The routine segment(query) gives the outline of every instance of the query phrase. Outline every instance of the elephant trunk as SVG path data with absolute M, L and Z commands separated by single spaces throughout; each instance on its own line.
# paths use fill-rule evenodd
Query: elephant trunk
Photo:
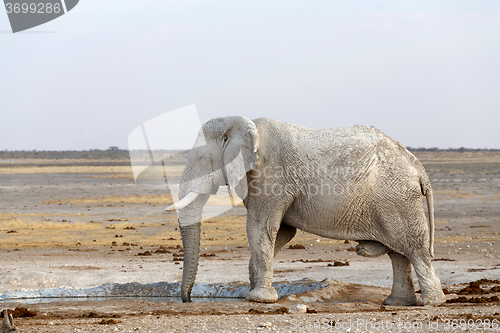
M 206 148 L 193 148 L 190 153 L 186 167 L 183 173 L 181 181 L 179 185 L 179 201 L 166 209 L 168 211 L 177 210 L 184 252 L 184 258 L 183 275 L 181 287 L 181 297 L 183 302 L 191 302 L 190 296 L 196 277 L 198 266 L 200 242 L 200 233 L 203 208 L 212 193 L 215 193 L 222 182 L 222 171 L 218 169 L 215 171 L 206 168 L 203 161 L 208 159 L 209 154 L 207 154 Z M 201 160 L 197 157 L 203 156 Z
M 183 302 L 191 302 L 191 291 L 194 284 L 197 272 L 198 266 L 200 242 L 200 230 L 201 222 L 184 226 L 180 226 L 180 230 L 182 238 L 184 253 L 184 258 L 183 275 L 181 287 L 181 298 Z
M 183 275 L 181 287 L 181 298 L 183 302 L 191 302 L 190 295 L 195 282 L 198 266 L 200 243 L 200 237 L 201 223 L 203 207 L 210 195 L 208 194 L 200 194 L 186 190 L 185 183 L 181 183 L 181 188 L 178 196 L 182 198 L 178 203 L 182 202 L 186 200 L 191 201 L 186 205 L 186 201 L 182 205 L 183 207 L 178 211 L 179 223 L 183 246 L 184 256 Z

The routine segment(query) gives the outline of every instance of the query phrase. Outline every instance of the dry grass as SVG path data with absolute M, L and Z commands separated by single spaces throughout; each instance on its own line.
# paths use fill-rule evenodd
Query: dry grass
M 98 178 L 103 179 L 101 178 L 119 179 L 130 180 L 134 180 L 134 178 L 132 174 L 130 173 L 102 173 L 104 174 L 86 176 L 86 178 Z
M 434 195 L 435 194 L 437 199 L 461 198 L 465 198 L 472 199 L 476 198 L 480 200 L 487 201 L 496 201 L 500 200 L 500 194 L 489 196 L 481 192 L 475 192 L 477 191 L 472 192 L 458 191 L 441 191 L 437 190 L 439 191 L 434 191 Z
M 116 248 L 123 249 L 133 246 L 157 246 L 164 245 L 173 246 L 182 245 L 176 214 L 163 215 L 159 222 L 157 216 L 134 218 L 133 222 L 121 217 L 114 218 L 112 222 L 107 221 L 97 222 L 70 222 L 46 221 L 47 215 L 27 214 L 18 215 L 10 214 L 0 215 L 0 232 L 3 236 L 0 248 L 55 247 L 70 247 L 75 250 L 86 251 L 112 246 L 113 241 L 117 243 Z M 249 247 L 246 235 L 246 217 L 238 215 L 217 217 L 203 221 L 201 229 L 201 247 Z M 330 244 L 342 242 L 320 237 L 299 231 L 291 243 L 295 244 L 300 243 L 307 247 L 326 243 Z M 99 217 L 85 215 L 85 219 L 92 219 L 99 221 Z M 64 218 L 82 217 L 82 215 L 68 215 Z M 13 229 L 16 233 L 7 233 Z M 122 245 L 126 242 L 130 245 Z
M 423 163 L 433 162 L 438 163 L 447 163 L 468 162 L 472 163 L 495 162 L 500 162 L 500 152 L 492 151 L 466 152 L 464 152 L 438 151 L 440 152 L 411 152 Z
M 456 152 L 443 151 L 439 152 L 412 152 L 422 163 L 428 172 L 432 173 L 457 174 L 496 174 L 500 173 L 500 152 L 489 151 L 471 152 Z
M 164 167 L 160 165 L 146 166 L 148 165 L 143 165 L 139 166 L 134 166 L 136 172 L 141 173 L 141 177 L 145 177 L 148 179 L 159 176 L 163 177 L 164 173 L 169 177 L 181 177 L 182 173 L 184 169 L 185 165 L 167 165 Z
M 473 193 L 462 191 L 434 191 L 434 194 L 436 194 L 441 198 L 472 198 L 482 196 L 485 194 L 481 193 Z
M 154 222 L 155 218 L 144 218 L 144 223 L 118 222 L 101 222 L 73 223 L 35 220 L 24 217 L 13 220 L 0 218 L 0 232 L 4 234 L 0 247 L 4 248 L 41 247 L 75 247 L 82 250 L 86 249 L 111 246 L 113 242 L 117 242 L 118 248 L 134 246 L 157 246 L 166 244 L 170 246 L 182 245 L 180 234 L 175 216 L 164 222 Z M 246 219 L 242 216 L 227 216 L 204 221 L 202 225 L 201 245 L 205 247 L 230 246 L 247 246 L 246 231 Z M 17 231 L 14 233 L 6 233 L 13 230 Z M 126 242 L 130 245 L 122 245 Z
M 81 204 L 148 204 L 169 205 L 173 203 L 171 196 L 163 195 L 151 195 L 143 196 L 139 195 L 127 196 L 114 195 L 112 196 L 97 196 L 93 197 L 73 198 L 64 199 L 60 200 L 54 199 L 53 200 L 40 202 L 39 204 L 45 204 L 49 205 L 54 204 L 68 204 L 72 205 Z
M 168 178 L 175 178 L 180 179 L 185 166 L 183 165 L 174 165 L 170 166 L 166 166 L 164 170 L 162 166 L 134 166 L 134 167 L 139 175 L 139 180 L 147 180 L 156 179 L 164 181 L 164 175 L 167 175 Z M 117 173 L 109 172 L 96 175 L 88 176 L 90 178 L 104 178 L 127 179 L 134 180 L 134 176 L 131 167 L 130 172 L 121 173 Z
M 11 159 L 5 159 L 1 160 L 3 165 L 8 166 L 10 165 L 14 167 L 25 166 L 37 166 L 52 165 L 56 164 L 62 166 L 94 165 L 101 165 L 121 163 L 130 165 L 130 161 L 127 159 L 90 159 L 78 158 L 72 159 L 68 158 L 50 159 L 19 158 L 15 158 Z
M 45 247 L 66 247 L 89 248 L 111 246 L 114 240 L 119 246 L 126 242 L 140 246 L 145 245 L 158 245 L 167 243 L 176 245 L 181 244 L 179 231 L 175 230 L 177 223 L 173 216 L 164 217 L 163 221 L 159 222 L 153 217 L 149 219 L 145 218 L 143 223 L 119 222 L 63 222 L 42 220 L 22 215 L 16 219 L 4 215 L 0 217 L 0 233 L 4 234 L 0 248 Z M 114 220 L 121 220 L 120 217 Z
M 112 196 L 101 196 L 77 198 L 59 199 L 54 199 L 47 201 L 40 202 L 39 204 L 53 205 L 54 204 L 61 205 L 94 204 L 98 205 L 109 204 L 142 204 L 165 205 L 170 205 L 178 200 L 177 196 L 161 195 L 149 195 L 143 196 L 139 195 L 127 196 L 114 195 Z M 233 206 L 228 195 L 220 194 L 212 195 L 207 203 L 210 206 Z M 235 196 L 235 203 L 239 202 L 239 206 L 243 206 L 242 202 Z
M 500 194 L 496 195 L 481 199 L 483 200 L 488 201 L 496 201 L 500 200 Z
M 89 174 L 111 173 L 120 174 L 128 174 L 132 175 L 132 168 L 129 166 L 36 166 L 28 167 L 24 166 L 22 167 L 6 167 L 0 168 L 0 174 L 56 174 L 60 173 Z
M 108 178 L 134 180 L 134 176 L 132 166 L 128 165 L 114 166 L 108 166 L 104 165 L 96 166 L 90 165 L 67 165 L 62 160 L 59 166 L 45 165 L 37 160 L 37 164 L 29 165 L 31 161 L 23 161 L 23 166 L 10 166 L 7 164 L 0 168 L 0 174 L 8 175 L 19 174 L 89 174 L 88 178 Z M 162 166 L 135 166 L 140 173 L 139 180 L 145 180 L 157 179 L 163 182 L 165 173 L 170 178 L 180 178 L 184 169 L 184 165 L 167 165 L 164 170 Z M 70 160 L 66 162 L 71 164 L 74 160 Z M 46 161 L 52 163 L 55 161 Z M 98 161 L 102 164 L 104 161 Z M 84 161 L 83 163 L 88 163 Z

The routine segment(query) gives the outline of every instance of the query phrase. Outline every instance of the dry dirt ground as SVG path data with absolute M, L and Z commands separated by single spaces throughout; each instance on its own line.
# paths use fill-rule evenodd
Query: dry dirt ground
M 248 303 L 243 300 L 217 301 L 202 299 L 183 305 L 177 298 L 35 299 L 22 300 L 2 299 L 0 308 L 16 309 L 14 321 L 21 332 L 181 332 L 223 331 L 227 332 L 294 331 L 421 331 L 463 329 L 471 331 L 500 330 L 500 152 L 421 152 L 416 154 L 429 171 L 435 195 L 436 220 L 435 267 L 451 302 L 439 307 L 384 307 L 381 302 L 390 292 L 392 277 L 390 261 L 387 256 L 372 258 L 359 257 L 351 250 L 357 243 L 326 239 L 301 232 L 290 242 L 298 249 L 285 248 L 276 256 L 274 281 L 294 281 L 306 278 L 318 280 L 331 279 L 327 288 L 283 297 L 275 304 Z M 139 186 L 134 182 L 128 159 L 95 158 L 77 159 L 72 152 L 71 159 L 29 158 L 21 154 L 0 158 L 0 225 L 1 243 L 0 295 L 20 291 L 32 291 L 50 288 L 83 289 L 110 283 L 129 283 L 179 282 L 182 274 L 181 243 L 175 214 L 165 214 L 162 209 L 172 200 L 163 182 L 148 176 Z M 249 253 L 245 230 L 245 209 L 238 206 L 225 214 L 202 222 L 201 257 L 197 283 L 247 282 Z M 179 179 L 179 167 L 174 165 L 170 180 Z

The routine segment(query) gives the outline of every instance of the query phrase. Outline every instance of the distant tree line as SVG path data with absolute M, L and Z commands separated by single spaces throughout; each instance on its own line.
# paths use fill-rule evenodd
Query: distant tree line
M 0 151 L 0 160 L 5 159 L 48 159 L 52 160 L 65 159 L 81 159 L 98 160 L 102 159 L 111 160 L 129 160 L 130 157 L 129 150 L 122 149 L 118 149 L 118 147 L 110 147 L 110 149 L 105 150 L 95 149 L 79 151 L 74 150 L 60 151 L 48 151 L 26 150 L 14 151 L 6 150 Z M 173 159 L 184 158 L 186 157 L 187 151 L 180 154 L 180 151 L 172 150 L 155 150 L 151 152 L 156 155 L 172 155 L 176 154 L 176 156 L 172 156 Z M 134 150 L 135 157 L 142 154 L 148 161 L 150 157 L 150 152 L 147 150 Z
M 9 150 L 0 151 L 0 159 L 74 159 L 107 159 L 118 160 L 129 159 L 129 154 L 128 150 L 103 150 L 93 149 L 86 151 L 39 151 L 35 150 L 25 151 L 7 151 Z
M 30 150 L 12 151 L 6 150 L 0 151 L 0 159 L 85 159 L 91 159 L 96 160 L 100 159 L 115 160 L 128 160 L 130 157 L 128 150 L 120 149 L 108 149 L 106 150 L 93 149 L 85 151 L 44 151 Z M 411 147 L 406 147 L 409 151 L 418 152 L 500 152 L 500 149 L 490 149 L 486 148 L 482 149 L 459 147 L 461 148 L 450 148 L 444 149 L 435 147 L 429 148 L 421 147 L 417 148 Z M 182 154 L 179 154 L 180 151 L 166 151 L 153 151 L 153 154 L 163 154 L 170 155 L 173 159 L 186 157 L 187 151 L 182 152 Z M 149 153 L 147 150 L 134 152 L 144 154 L 145 157 L 149 158 Z

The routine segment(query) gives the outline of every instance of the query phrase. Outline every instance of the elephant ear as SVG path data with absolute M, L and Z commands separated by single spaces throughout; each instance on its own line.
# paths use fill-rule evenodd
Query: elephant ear
M 226 129 L 225 136 L 227 140 L 224 151 L 223 158 L 228 184 L 230 189 L 235 189 L 239 197 L 243 199 L 247 195 L 246 173 L 255 168 L 257 161 L 257 151 L 259 143 L 259 135 L 255 124 L 250 120 L 245 117 L 239 116 L 235 116 L 225 118 Z

